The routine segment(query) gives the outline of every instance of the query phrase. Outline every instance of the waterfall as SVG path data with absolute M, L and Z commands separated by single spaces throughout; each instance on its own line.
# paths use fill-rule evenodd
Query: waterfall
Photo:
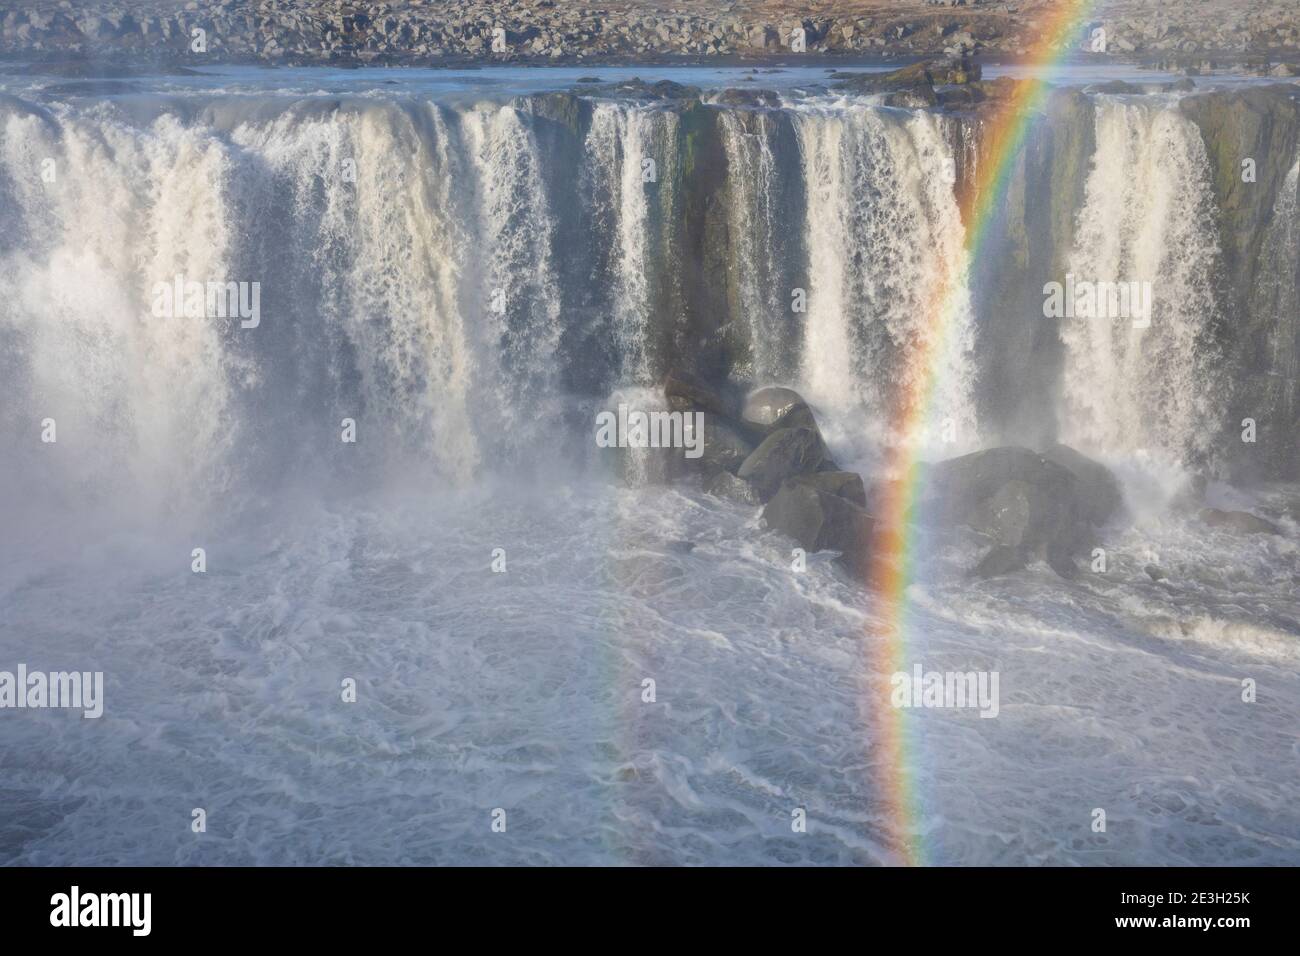
M 1269 311 L 1267 351 L 1264 397 L 1264 407 L 1276 415 L 1278 434 L 1290 449 L 1282 455 L 1295 464 L 1300 464 L 1300 452 L 1294 437 L 1294 424 L 1300 420 L 1300 156 L 1286 175 L 1273 209 L 1272 221 L 1261 250 L 1263 286 L 1261 300 Z
M 769 111 L 726 111 L 721 116 L 724 146 L 727 154 L 730 197 L 728 223 L 733 240 L 740 321 L 746 325 L 750 358 L 736 373 L 753 381 L 780 382 L 793 380 L 799 327 L 791 302 L 793 283 L 788 273 L 789 239 L 785 234 L 791 224 L 784 220 L 782 167 L 777 154 L 780 115 Z
M 1077 280 L 1150 283 L 1153 304 L 1148 328 L 1126 318 L 1060 318 L 1066 354 L 1062 419 L 1064 441 L 1099 453 L 1116 454 L 1140 451 L 1177 463 L 1207 453 L 1218 432 L 1214 425 L 1225 387 L 1205 338 L 1217 314 L 1212 280 L 1218 249 L 1208 163 L 1199 130 L 1170 103 L 1135 102 L 1100 96 L 1096 111 L 1096 147 L 1067 269 Z
M 516 450 L 534 445 L 559 411 L 554 384 L 561 304 L 553 266 L 554 245 L 553 222 L 547 199 L 542 191 L 544 158 L 538 151 L 535 138 L 518 111 L 510 108 L 479 109 L 461 115 L 479 198 L 477 252 L 484 258 L 481 306 L 473 311 L 484 325 L 480 353 L 487 368 L 486 410 L 498 413 L 482 424 L 490 428 L 497 442 Z
M 651 363 L 654 221 L 651 210 L 663 181 L 659 172 L 674 148 L 675 131 L 673 115 L 656 109 L 603 102 L 596 105 L 586 140 L 586 172 L 590 182 L 590 201 L 597 210 L 593 220 L 605 223 L 601 234 L 607 238 L 610 258 L 603 279 L 610 287 L 609 309 L 621 380 L 645 386 L 653 380 Z
M 605 99 L 266 95 L 136 96 L 38 106 L 10 97 L 0 104 L 0 369 L 8 388 L 0 419 L 13 461 L 0 479 L 15 500 L 131 498 L 161 512 L 251 489 L 399 474 L 456 484 L 590 451 L 589 408 L 608 406 L 614 394 L 647 396 L 670 366 L 700 367 L 740 385 L 782 383 L 805 391 L 843 461 L 869 460 L 884 443 L 910 441 L 929 458 L 958 454 L 999 433 L 996 402 L 978 423 L 974 395 L 990 350 L 968 283 L 964 227 L 954 188 L 958 147 L 979 135 L 970 117 L 817 95 L 766 108 Z M 1103 455 L 1146 452 L 1175 464 L 1205 457 L 1230 404 L 1225 378 L 1217 200 L 1202 131 L 1168 98 L 1099 96 L 1088 112 L 1096 147 L 1070 235 L 1052 239 L 1051 256 L 1081 280 L 1149 280 L 1154 304 L 1149 328 L 1122 321 L 1059 319 L 1061 364 L 1034 378 L 1026 403 L 1057 409 L 1062 440 Z M 1267 200 L 1272 220 L 1261 247 L 1278 312 L 1266 342 L 1232 343 L 1233 355 L 1268 354 L 1270 408 L 1295 410 L 1295 208 L 1299 165 Z M 237 316 L 155 316 L 153 290 L 176 279 L 261 284 L 260 324 L 246 328 Z M 899 395 L 925 396 L 924 413 L 898 435 Z M 57 422 L 57 446 L 39 442 L 45 420 Z M 341 441 L 345 419 L 356 422 L 357 445 Z
M 503 460 L 537 443 L 558 411 L 555 381 L 561 310 L 550 209 L 540 185 L 543 157 L 518 111 L 489 103 L 457 113 L 427 102 L 315 108 L 289 103 L 282 110 L 212 111 L 189 123 L 168 112 L 140 127 L 110 111 L 9 114 L 3 127 L 7 201 L 25 239 L 6 250 L 0 272 L 7 360 L 25 389 L 7 415 L 14 430 L 33 434 L 33 422 L 55 419 L 59 443 L 79 450 L 65 459 L 71 490 L 87 485 L 108 494 L 120 485 L 161 500 L 223 491 L 240 456 L 256 443 L 283 468 L 299 453 L 311 461 L 338 460 L 342 419 L 355 420 L 370 457 L 418 456 L 454 480 L 469 480 L 489 452 Z M 254 330 L 220 319 L 151 316 L 150 289 L 179 275 L 188 280 L 248 281 L 262 287 L 262 323 Z M 46 156 L 55 160 L 53 183 L 29 174 Z
M 0 149 L 4 170 L 4 221 L 13 238 L 0 258 L 0 307 L 7 385 L 4 417 L 16 466 L 9 477 L 30 479 L 29 491 L 48 486 L 67 467 L 77 480 L 61 489 L 71 496 L 96 498 L 133 493 L 145 501 L 202 485 L 221 491 L 224 478 L 222 460 L 238 427 L 231 417 L 232 379 L 247 371 L 225 346 L 227 331 L 213 324 L 149 318 L 151 285 L 179 274 L 207 277 L 228 275 L 235 232 L 223 195 L 234 162 L 229 146 L 167 114 L 138 130 L 110 118 L 69 113 L 56 118 L 34 110 L 6 110 Z M 46 418 L 54 422 L 59 455 L 48 454 L 36 441 Z
M 906 440 L 934 450 L 940 446 L 940 424 L 950 422 L 965 445 L 976 441 L 973 389 L 974 319 L 965 280 L 964 229 L 954 192 L 955 160 L 940 117 L 924 113 L 902 116 L 893 111 L 858 104 L 800 110 L 796 115 L 807 190 L 806 235 L 809 281 L 802 380 L 811 400 L 857 418 L 879 440 Z M 900 392 L 923 393 L 928 365 L 933 366 L 938 385 L 916 434 L 891 435 L 894 399 Z M 935 318 L 940 302 L 950 310 L 942 322 Z M 929 362 L 915 360 L 918 353 L 931 357 Z

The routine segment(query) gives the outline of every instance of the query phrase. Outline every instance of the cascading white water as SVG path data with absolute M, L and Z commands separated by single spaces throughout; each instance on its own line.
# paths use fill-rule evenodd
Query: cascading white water
M 476 253 L 485 259 L 482 306 L 469 312 L 484 321 L 487 334 L 480 336 L 480 365 L 492 369 L 488 406 L 501 412 L 494 420 L 480 421 L 480 433 L 489 428 L 498 446 L 518 451 L 536 443 L 558 415 L 555 354 L 561 332 L 559 291 L 553 267 L 554 243 L 552 214 L 543 187 L 545 158 L 539 153 L 535 137 L 516 109 L 485 106 L 460 115 L 476 180 L 479 199 Z
M 242 372 L 238 358 L 225 349 L 220 326 L 150 315 L 152 285 L 180 275 L 205 278 L 227 275 L 233 230 L 221 193 L 232 164 L 230 147 L 165 115 L 144 128 L 131 128 L 107 115 L 68 112 L 49 119 L 34 113 L 9 113 L 4 123 L 0 148 L 11 196 L 6 227 L 16 241 L 0 259 L 0 315 L 6 340 L 23 361 L 16 380 L 7 391 L 5 415 L 14 431 L 14 460 L 28 467 L 33 490 L 70 471 L 75 479 L 57 490 L 92 499 L 132 495 L 142 502 L 169 500 L 199 485 L 217 493 L 223 489 L 222 459 L 238 425 L 230 417 L 231 379 Z M 54 421 L 56 442 L 43 449 L 39 443 L 42 421 Z
M 596 218 L 613 244 L 610 307 L 622 380 L 644 386 L 653 380 L 649 354 L 650 327 L 653 320 L 651 299 L 652 227 L 651 207 L 656 195 L 665 185 L 658 169 L 669 160 L 675 148 L 676 116 L 651 107 L 603 102 L 595 104 L 591 126 L 586 137 L 586 172 L 591 188 L 593 205 L 599 208 Z
M 1296 421 L 1300 414 L 1300 360 L 1295 347 L 1300 318 L 1295 312 L 1300 305 L 1300 244 L 1300 156 L 1285 177 L 1280 194 L 1274 206 L 1272 223 L 1262 248 L 1261 260 L 1274 268 L 1262 278 L 1269 284 L 1275 308 L 1269 344 L 1270 391 L 1278 393 L 1276 405 L 1283 413 L 1285 421 Z
M 749 365 L 737 372 L 755 381 L 769 382 L 783 380 L 790 356 L 785 352 L 787 319 L 791 309 L 790 290 L 779 285 L 778 233 L 789 225 L 779 220 L 777 171 L 778 163 L 773 147 L 775 116 L 763 110 L 744 116 L 730 110 L 721 115 L 724 145 L 728 164 L 728 180 L 733 200 L 729 209 L 729 224 L 735 245 L 733 256 L 737 273 L 741 312 L 739 319 L 748 325 L 750 350 Z
M 881 441 L 904 440 L 925 449 L 953 453 L 953 444 L 943 445 L 943 425 L 967 447 L 978 440 L 974 407 L 974 319 L 966 279 L 963 224 L 954 191 L 955 161 L 941 118 L 924 112 L 901 117 L 896 111 L 852 103 L 797 110 L 796 116 L 807 190 L 806 228 L 809 281 L 802 384 L 813 401 L 861 421 Z M 915 422 L 914 434 L 892 435 L 895 399 L 900 393 L 921 394 L 931 373 L 936 383 L 924 420 Z
M 468 250 L 475 239 L 466 220 L 473 168 L 465 169 L 442 111 L 427 105 L 411 116 L 395 108 L 352 109 L 310 119 L 288 114 L 271 123 L 242 123 L 231 135 L 252 162 L 267 164 L 275 185 L 287 183 L 292 196 L 292 232 L 300 244 L 297 254 L 311 263 L 319 317 L 300 310 L 268 320 L 317 326 L 317 335 L 327 342 L 326 368 L 334 378 L 346 374 L 338 366 L 336 348 L 349 342 L 359 378 L 359 394 L 329 410 L 345 417 L 366 417 L 366 427 L 401 437 L 404 445 L 422 451 L 436 449 L 438 464 L 454 477 L 466 478 L 480 460 L 468 406 L 473 354 L 461 299 Z M 266 279 L 288 281 L 283 268 Z M 431 137 L 422 136 L 417 122 L 427 122 Z
M 277 443 L 313 445 L 315 458 L 337 447 L 342 418 L 353 418 L 372 452 L 417 455 L 453 480 L 468 480 L 488 453 L 505 458 L 539 442 L 557 414 L 556 350 L 561 330 L 551 215 L 542 185 L 543 162 L 530 129 L 516 109 L 486 102 L 458 113 L 429 103 L 350 104 L 324 113 L 288 104 L 274 116 L 210 113 L 189 124 L 168 113 L 141 128 L 106 108 L 62 110 L 52 119 L 15 111 L 6 118 L 2 145 L 11 205 L 24 233 L 0 261 L 5 336 L 14 346 L 27 387 L 8 406 L 13 430 L 38 436 L 42 419 L 55 419 L 60 446 L 79 450 L 59 460 L 66 491 L 87 487 L 112 495 L 120 487 L 165 506 L 224 493 L 239 443 L 279 416 L 292 427 Z M 260 283 L 262 316 L 257 328 L 241 329 L 237 318 L 156 317 L 150 313 L 152 288 L 179 275 L 186 280 Z M 52 182 L 39 178 L 45 158 L 54 160 Z
M 426 465 L 457 484 L 544 447 L 573 403 L 565 392 L 575 377 L 601 402 L 616 388 L 653 387 L 664 366 L 705 343 L 682 340 L 681 269 L 685 177 L 703 173 L 675 167 L 697 145 L 682 139 L 680 114 L 661 103 L 593 101 L 572 148 L 581 168 L 569 184 L 539 143 L 538 116 L 515 104 L 399 98 L 271 98 L 264 103 L 225 99 L 182 110 L 164 100 L 4 109 L 1 196 L 14 227 L 0 255 L 5 370 L 17 384 L 3 417 L 11 434 L 31 436 L 48 416 L 78 453 L 60 458 L 23 450 L 22 481 L 68 493 L 88 487 L 110 495 L 118 485 L 160 503 L 225 493 L 252 442 L 281 452 L 273 468 L 305 468 L 338 453 L 340 420 L 355 417 L 369 453 L 347 461 Z M 718 235 L 738 284 L 737 314 L 713 318 L 747 328 L 731 377 L 762 383 L 778 377 L 805 391 L 848 460 L 866 460 L 885 442 L 909 440 L 928 456 L 946 457 L 979 444 L 973 393 L 980 363 L 955 183 L 955 116 L 883 108 L 862 100 L 815 98 L 742 115 L 713 107 L 727 175 Z M 1065 361 L 1060 397 L 1063 440 L 1100 453 L 1148 448 L 1176 460 L 1203 450 L 1212 430 L 1200 426 L 1225 399 L 1202 339 L 1216 312 L 1210 281 L 1217 252 L 1206 158 L 1197 128 L 1166 101 L 1098 98 L 1096 149 L 1069 267 L 1078 278 L 1151 280 L 1156 308 L 1149 330 L 1093 320 L 1062 320 Z M 261 282 L 263 324 L 150 316 L 149 289 L 174 277 Z M 934 381 L 913 435 L 894 435 L 899 395 L 923 396 Z M 788 276 L 807 274 L 807 314 L 792 313 Z M 803 200 L 802 222 L 784 221 L 789 196 Z M 796 143 L 799 157 L 778 157 L 776 144 Z M 43 158 L 54 159 L 54 181 L 39 177 Z
M 1060 318 L 1066 354 L 1061 417 L 1063 441 L 1106 456 L 1138 450 L 1173 464 L 1205 450 L 1218 431 L 1212 423 L 1223 399 L 1221 379 L 1200 340 L 1216 315 L 1211 276 L 1218 253 L 1208 161 L 1199 131 L 1171 102 L 1141 102 L 1103 96 L 1096 103 L 1096 147 L 1068 267 L 1077 282 L 1150 282 L 1152 294 L 1150 325 L 1127 318 Z

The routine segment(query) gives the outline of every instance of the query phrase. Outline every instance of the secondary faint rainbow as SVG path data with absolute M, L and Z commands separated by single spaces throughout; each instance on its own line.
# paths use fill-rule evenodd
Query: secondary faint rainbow
M 1071 51 L 1097 0 L 1060 0 L 1037 18 L 1029 34 L 1034 39 L 1032 52 L 1020 61 L 1030 78 L 1014 83 L 1010 95 L 985 116 L 971 182 L 962 183 L 958 197 L 966 230 L 965 255 L 960 262 L 946 263 L 928 297 L 929 334 L 920 339 L 909 355 L 910 365 L 899 379 L 912 384 L 895 396 L 892 432 L 897 436 L 915 435 L 926 422 L 935 388 L 937 359 L 952 328 L 969 267 L 979 257 L 997 210 L 1003 205 L 1012 169 L 1047 93 L 1053 68 Z M 909 441 L 897 441 L 887 460 L 887 474 L 895 476 L 875 503 L 877 524 L 867 581 L 881 600 L 880 623 L 872 628 L 873 671 L 878 683 L 869 689 L 880 737 L 877 766 L 888 768 L 881 784 L 893 848 L 906 865 L 926 863 L 923 841 L 914 835 L 919 817 L 913 778 L 915 761 L 905 725 L 905 711 L 891 705 L 889 676 L 921 662 L 907 658 L 907 590 L 913 579 L 913 531 L 919 481 L 916 452 Z

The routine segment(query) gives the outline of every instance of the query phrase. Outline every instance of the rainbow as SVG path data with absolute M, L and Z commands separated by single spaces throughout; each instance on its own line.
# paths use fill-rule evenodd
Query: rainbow
M 928 297 L 929 331 L 909 353 L 909 366 L 899 380 L 913 384 L 899 390 L 891 418 L 896 436 L 915 435 L 924 424 L 935 389 L 937 361 L 953 323 L 971 263 L 977 261 L 998 209 L 1003 205 L 1014 164 L 1050 88 L 1051 76 L 1089 19 L 1095 0 L 1059 0 L 1035 23 L 1033 52 L 1017 65 L 1027 69 L 1028 78 L 1014 82 L 1008 95 L 985 121 L 974 179 L 960 191 L 959 202 L 966 229 L 965 254 L 960 262 L 947 263 Z M 910 441 L 896 441 L 886 460 L 886 474 L 892 476 L 875 505 L 877 523 L 866 581 L 880 602 L 878 620 L 869 633 L 871 686 L 865 690 L 879 738 L 874 765 L 887 769 L 880 783 L 891 851 L 907 866 L 926 863 L 914 785 L 914 740 L 909 739 L 906 712 L 890 704 L 889 676 L 910 669 L 907 657 L 907 590 L 913 579 L 913 530 L 919 480 L 918 459 Z

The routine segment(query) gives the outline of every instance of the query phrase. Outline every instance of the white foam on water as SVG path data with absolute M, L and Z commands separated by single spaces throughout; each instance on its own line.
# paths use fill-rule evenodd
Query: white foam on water
M 191 574 L 181 542 L 116 541 L 37 570 L 9 555 L 0 571 L 6 613 L 0 628 L 0 661 L 106 671 L 106 713 L 97 723 L 52 712 L 5 715 L 5 786 L 59 812 L 6 853 L 25 864 L 230 863 L 895 863 L 881 797 L 893 772 L 871 747 L 888 705 L 868 696 L 875 687 L 872 602 L 821 553 L 793 573 L 788 540 L 758 527 L 757 512 L 688 491 L 575 486 L 525 492 L 499 485 L 452 498 L 372 499 L 369 510 L 308 507 L 276 526 L 211 534 L 207 575 Z M 1283 863 L 1300 851 L 1294 760 L 1299 604 L 1278 599 L 1297 559 L 1277 541 L 1204 540 L 1194 528 L 1171 524 L 1153 539 L 1179 590 L 1153 583 L 1139 570 L 1150 538 L 1117 544 L 1109 575 L 1067 585 L 1041 565 L 1014 579 L 966 582 L 958 555 L 938 556 L 933 582 L 913 591 L 906 656 L 927 669 L 1000 672 L 1000 716 L 990 721 L 971 711 L 907 711 L 926 858 L 939 863 Z M 209 832 L 199 840 L 186 829 L 192 806 L 208 810 Z M 494 807 L 507 810 L 508 839 L 490 832 Z M 1092 834 L 1090 811 L 1107 808 L 1109 832 Z M 793 808 L 807 809 L 808 834 L 790 831 Z M 343 678 L 358 680 L 358 703 L 341 702 Z M 1241 678 L 1257 681 L 1259 701 L 1241 702 Z M 505 549 L 506 573 L 491 571 L 493 548 Z M 642 703 L 644 679 L 655 680 L 656 703 Z

